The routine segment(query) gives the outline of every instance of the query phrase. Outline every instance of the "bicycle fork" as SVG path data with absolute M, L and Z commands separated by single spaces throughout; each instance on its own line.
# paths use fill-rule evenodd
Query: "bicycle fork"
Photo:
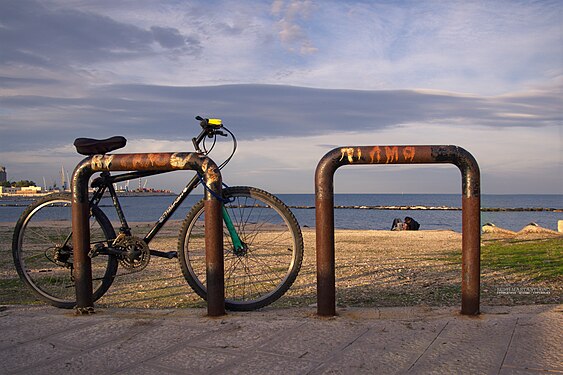
M 247 246 L 242 241 L 235 228 L 231 218 L 224 204 L 222 206 L 222 216 L 232 241 L 234 254 L 240 256 L 246 254 Z

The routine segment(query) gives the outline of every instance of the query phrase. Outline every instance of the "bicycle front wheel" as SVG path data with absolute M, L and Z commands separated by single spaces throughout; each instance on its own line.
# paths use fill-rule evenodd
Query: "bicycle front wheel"
M 294 282 L 301 267 L 303 256 L 303 240 L 299 226 L 294 216 L 286 205 L 270 193 L 251 187 L 231 187 L 223 190 L 223 197 L 230 203 L 225 203 L 225 207 L 243 244 L 243 248 L 236 249 L 225 225 L 223 229 L 225 281 L 225 307 L 230 310 L 247 311 L 263 307 L 273 302 L 282 296 Z M 182 271 L 188 283 L 199 296 L 206 299 L 206 272 L 204 226 L 204 199 L 194 206 L 185 219 L 180 233 L 178 253 Z
M 26 209 L 18 221 L 13 235 L 12 250 L 15 266 L 21 280 L 41 299 L 56 307 L 65 308 L 73 308 L 76 304 L 75 288 L 73 274 L 73 256 L 71 218 L 71 193 L 56 193 L 37 200 Z M 93 281 L 93 297 L 96 301 L 108 290 L 117 272 L 118 262 L 115 256 L 107 255 L 98 255 L 91 258 Z M 102 211 L 97 207 L 92 207 L 90 219 L 90 234 L 91 248 L 96 244 L 108 245 L 116 236 L 110 222 Z

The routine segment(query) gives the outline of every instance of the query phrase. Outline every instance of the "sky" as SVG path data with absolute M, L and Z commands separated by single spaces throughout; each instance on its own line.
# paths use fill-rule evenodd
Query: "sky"
M 300 0 L 249 1 L 47 0 L 0 0 L 0 164 L 6 167 L 9 180 L 31 179 L 40 185 L 60 184 L 61 165 L 70 172 L 82 158 L 71 145 L 76 137 L 104 138 L 121 134 L 129 140 L 126 147 L 118 152 L 157 152 L 192 151 L 191 139 L 199 131 L 194 116 L 219 117 L 237 137 L 239 145 L 236 155 L 222 173 L 227 185 L 253 185 L 277 193 L 314 193 L 314 169 L 323 155 L 335 147 L 363 145 L 458 145 L 472 153 L 480 165 L 482 194 L 563 194 L 563 28 L 563 1 L 384 1 Z M 336 193 L 461 193 L 460 173 L 454 165 L 428 165 L 404 166 L 346 166 L 335 172 Z M 176 172 L 149 179 L 148 186 L 179 191 L 191 172 Z M 221 142 L 212 158 L 218 162 L 230 151 L 230 143 Z

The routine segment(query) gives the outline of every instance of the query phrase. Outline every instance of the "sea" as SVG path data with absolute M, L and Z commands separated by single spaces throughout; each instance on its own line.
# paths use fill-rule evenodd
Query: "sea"
M 368 229 L 389 230 L 394 219 L 410 216 L 420 223 L 420 230 L 452 230 L 461 233 L 461 194 L 335 194 L 335 227 L 341 229 Z M 518 231 L 528 224 L 533 223 L 545 228 L 557 230 L 557 220 L 563 220 L 563 195 L 494 195 L 482 194 L 481 199 L 481 225 L 492 223 L 498 227 Z M 119 198 L 126 216 L 130 222 L 156 222 L 164 211 L 174 200 L 175 196 L 161 195 L 125 196 Z M 315 194 L 275 194 L 289 206 L 302 227 L 315 228 Z M 4 197 L 0 199 L 0 222 L 16 222 L 30 200 Z M 172 216 L 172 220 L 183 220 L 192 205 L 200 199 L 202 195 L 194 195 L 187 198 L 180 208 Z M 111 220 L 116 219 L 110 200 L 104 198 L 101 203 L 102 208 Z

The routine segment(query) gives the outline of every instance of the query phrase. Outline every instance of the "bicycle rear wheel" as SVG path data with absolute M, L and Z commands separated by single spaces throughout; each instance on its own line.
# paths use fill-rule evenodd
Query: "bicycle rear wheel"
M 76 299 L 73 273 L 73 256 L 71 218 L 71 193 L 55 193 L 40 199 L 30 205 L 22 214 L 15 227 L 12 244 L 12 250 L 15 266 L 21 280 L 41 299 L 56 307 L 65 308 L 73 308 L 76 304 Z M 112 283 L 118 267 L 118 262 L 115 256 L 101 254 L 92 258 L 93 292 L 94 301 L 99 299 L 108 289 Z M 90 221 L 90 239 L 92 247 L 99 242 L 106 245 L 116 237 L 110 222 L 103 212 L 97 207 L 92 207 Z
M 243 251 L 235 250 L 227 228 L 223 228 L 225 276 L 225 307 L 230 310 L 247 311 L 263 307 L 273 302 L 282 296 L 294 282 L 301 267 L 303 256 L 303 240 L 299 226 L 294 216 L 286 205 L 271 194 L 262 190 L 250 187 L 231 187 L 223 190 L 223 197 L 229 201 L 225 206 L 240 238 L 245 246 Z M 178 251 L 181 268 L 188 283 L 199 296 L 206 299 L 206 272 L 204 226 L 204 200 L 200 200 L 191 210 L 184 221 L 180 234 Z

